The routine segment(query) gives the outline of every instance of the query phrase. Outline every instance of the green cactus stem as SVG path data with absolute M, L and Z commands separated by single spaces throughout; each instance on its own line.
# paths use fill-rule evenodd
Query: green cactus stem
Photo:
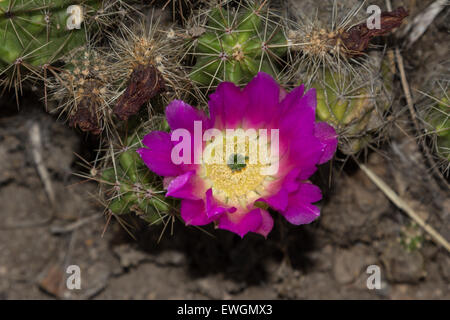
M 263 71 L 276 77 L 279 72 L 279 67 L 282 63 L 282 57 L 287 53 L 287 41 L 284 35 L 282 27 L 268 17 L 271 13 L 266 9 L 252 5 L 248 7 L 239 7 L 236 13 L 234 9 L 221 7 L 212 9 L 209 14 L 207 23 L 204 27 L 205 31 L 195 42 L 194 54 L 197 60 L 190 75 L 191 79 L 203 86 L 212 86 L 221 81 L 231 81 L 239 85 L 245 84 L 259 71 Z
M 100 181 L 110 189 L 106 192 L 113 195 L 108 202 L 108 208 L 113 213 L 117 215 L 127 214 L 133 212 L 143 219 L 151 224 L 156 224 L 163 221 L 163 216 L 169 212 L 170 207 L 163 195 L 157 191 L 152 182 L 151 172 L 146 168 L 136 151 L 140 144 L 138 135 L 135 135 L 127 140 L 127 147 L 120 151 L 113 162 L 116 166 L 104 169 Z
M 442 162 L 444 168 L 448 168 L 450 163 L 450 104 L 448 99 L 449 93 L 446 96 L 442 98 L 437 102 L 434 103 L 425 118 L 427 125 L 426 127 L 427 133 L 433 136 L 435 141 L 435 152 Z
M 317 96 L 317 104 L 316 113 L 319 120 L 328 122 L 336 129 L 340 137 L 340 147 L 341 151 L 348 155 L 357 153 L 372 142 L 377 139 L 376 134 L 385 123 L 384 115 L 390 106 L 389 90 L 391 81 L 386 78 L 381 78 L 377 81 L 370 82 L 356 81 L 343 73 L 332 72 L 326 69 L 323 76 L 318 76 L 312 87 L 316 88 Z M 372 79 L 377 79 L 377 75 L 373 74 Z
M 0 43 L 0 74 L 1 82 L 10 86 L 14 83 L 21 82 L 26 76 L 28 71 L 32 71 L 36 76 L 41 69 L 59 59 L 66 53 L 75 48 L 86 44 L 86 36 L 84 28 L 85 13 L 95 7 L 99 7 L 100 1 L 52 0 L 30 0 L 26 1 L 12 0 L 0 0 L 0 28 L 1 32 Z

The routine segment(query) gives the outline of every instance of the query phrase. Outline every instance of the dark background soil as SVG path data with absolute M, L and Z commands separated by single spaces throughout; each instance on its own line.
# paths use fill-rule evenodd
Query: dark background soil
M 405 231 L 411 229 L 411 219 L 392 204 L 355 164 L 349 163 L 341 171 L 342 163 L 335 162 L 332 183 L 322 204 L 322 216 L 310 225 L 297 227 L 289 225 L 281 217 L 275 221 L 275 228 L 266 241 L 258 235 L 248 235 L 242 240 L 229 232 L 207 228 L 203 230 L 184 226 L 179 220 L 168 226 L 159 242 L 163 226 L 149 227 L 136 218 L 126 219 L 134 240 L 114 218 L 110 222 L 102 215 L 104 208 L 96 199 L 97 185 L 73 174 L 84 170 L 79 156 L 93 160 L 93 151 L 97 146 L 95 139 L 76 132 L 46 113 L 42 104 L 32 92 L 25 92 L 18 111 L 13 97 L 4 96 L 0 102 L 0 299 L 49 299 L 56 298 L 91 299 L 321 299 L 450 299 L 450 255 L 426 235 L 416 230 L 424 239 L 421 248 L 410 252 L 401 244 Z M 390 142 L 368 156 L 368 167 L 381 177 L 422 216 L 446 238 L 450 240 L 450 198 L 430 174 L 416 143 L 407 124 L 407 112 L 392 129 Z M 448 56 L 448 9 L 440 15 L 414 48 L 403 52 L 412 88 L 419 88 L 433 61 Z M 42 138 L 42 154 L 56 194 L 56 204 L 51 205 L 32 157 L 29 130 L 35 123 L 39 126 Z M 82 290 L 65 290 L 66 268 L 69 264 L 81 267 Z M 373 264 L 381 266 L 382 290 L 368 290 L 366 267 Z M 329 167 L 324 167 L 315 177 L 327 186 Z M 400 89 L 396 103 L 398 108 L 407 108 Z M 417 12 L 430 1 L 413 6 Z M 405 6 L 416 1 L 404 1 Z

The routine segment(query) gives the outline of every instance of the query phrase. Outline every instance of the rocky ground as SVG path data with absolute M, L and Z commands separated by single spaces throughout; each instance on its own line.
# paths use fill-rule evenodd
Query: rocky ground
M 394 206 L 360 170 L 344 170 L 339 176 L 323 205 L 321 218 L 310 226 L 292 227 L 280 218 L 268 240 L 254 234 L 242 239 L 225 231 L 206 229 L 212 236 L 198 229 L 184 227 L 179 220 L 167 227 L 160 242 L 161 227 L 149 227 L 134 219 L 127 220 L 134 239 L 114 219 L 108 222 L 102 214 L 103 207 L 95 201 L 96 185 L 70 174 L 79 169 L 75 155 L 87 142 L 45 113 L 34 108 L 22 108 L 20 112 L 0 118 L 0 201 L 2 205 L 0 230 L 0 297 L 7 299 L 76 298 L 121 299 L 269 299 L 360 298 L 367 299 L 450 298 L 450 259 L 445 250 L 438 247 L 424 234 L 412 226 L 410 219 Z M 385 179 L 420 212 L 429 215 L 428 220 L 445 236 L 449 238 L 450 202 L 434 183 L 423 178 L 426 169 L 413 162 L 420 158 L 412 142 L 406 140 L 389 148 L 389 156 L 396 157 L 395 147 L 400 158 L 391 159 L 372 153 L 369 158 L 369 168 Z M 54 211 L 36 167 L 29 137 L 30 128 L 37 124 L 42 137 L 42 154 L 55 195 Z M 65 290 L 66 267 L 70 265 L 79 265 L 82 277 L 82 289 L 78 291 Z M 368 265 L 380 265 L 382 277 L 382 290 L 367 290 Z M 402 243 L 410 235 L 424 237 L 421 248 L 409 252 Z M 416 166 L 422 177 L 409 170 Z
M 108 220 L 103 214 L 103 206 L 96 199 L 97 185 L 73 174 L 84 170 L 82 158 L 93 159 L 96 142 L 67 128 L 64 124 L 44 112 L 32 93 L 26 93 L 18 112 L 14 99 L 2 98 L 0 111 L 0 299 L 298 299 L 450 299 L 450 254 L 437 245 L 380 191 L 354 163 L 335 163 L 331 185 L 323 202 L 321 218 L 310 225 L 297 227 L 289 225 L 281 217 L 267 240 L 257 235 L 249 235 L 243 239 L 222 230 L 187 228 L 179 220 L 166 227 L 149 227 L 136 218 L 125 219 L 132 238 L 115 219 Z M 368 167 L 383 179 L 446 239 L 450 239 L 450 198 L 430 175 L 415 141 L 408 136 L 401 126 L 393 131 L 391 142 L 368 156 Z M 430 50 L 439 51 L 437 39 L 448 34 L 437 25 L 432 26 L 413 53 L 405 54 L 408 72 L 425 69 Z M 77 264 L 81 271 L 81 290 L 66 290 L 66 267 Z M 366 270 L 369 265 L 378 265 L 381 271 L 382 285 L 380 290 L 368 290 L 366 283 L 368 276 Z M 315 178 L 328 186 L 329 168 L 324 168 Z M 411 74 L 412 86 L 421 82 L 422 71 Z M 31 131 L 40 133 L 41 141 L 30 139 Z M 415 248 L 406 248 L 409 240 L 419 243 Z M 400 107 L 404 102 L 400 94 L 397 102 Z

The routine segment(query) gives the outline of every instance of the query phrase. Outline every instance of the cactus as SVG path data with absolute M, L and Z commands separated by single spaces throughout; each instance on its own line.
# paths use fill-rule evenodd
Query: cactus
M 394 29 L 400 26 L 409 13 L 402 6 L 390 12 L 382 12 L 380 16 L 380 28 L 369 28 L 366 21 L 367 16 L 363 9 L 364 3 L 357 3 L 350 7 L 351 1 L 324 0 L 319 2 L 312 0 L 292 1 L 292 10 L 294 18 L 288 22 L 288 38 L 289 46 L 293 54 L 291 62 L 293 66 L 291 70 L 295 73 L 297 69 L 308 70 L 309 76 L 314 77 L 321 67 L 325 66 L 336 71 L 343 69 L 357 73 L 352 67 L 365 62 L 360 58 L 364 57 L 372 39 L 373 38 L 389 34 Z M 310 11 L 316 9 L 315 20 L 310 19 Z M 328 12 L 328 8 L 332 8 L 332 13 Z
M 57 100 L 60 106 L 55 111 L 67 115 L 71 127 L 79 127 L 82 131 L 86 131 L 95 134 L 100 134 L 106 126 L 112 125 L 111 110 L 108 103 L 112 96 L 111 83 L 112 76 L 108 68 L 108 64 L 103 55 L 93 49 L 85 48 L 80 48 L 65 58 L 66 62 L 65 66 L 57 76 L 48 83 L 51 89 L 50 96 L 51 100 Z
M 432 151 L 433 151 L 438 161 L 438 165 L 447 176 L 448 176 L 450 169 L 450 102 L 449 104 L 450 90 L 449 81 L 442 81 L 437 81 L 433 87 L 435 88 L 433 96 L 428 96 L 428 104 L 419 109 L 420 114 L 425 124 L 425 130 L 427 135 L 433 143 Z
M 118 34 L 109 34 L 110 49 L 98 49 L 86 48 L 75 51 L 64 58 L 66 65 L 51 83 L 51 97 L 60 103 L 59 110 L 67 114 L 71 126 L 78 127 L 84 131 L 99 134 L 106 129 L 111 131 L 114 126 L 138 113 L 141 107 L 153 98 L 163 92 L 165 101 L 184 98 L 189 91 L 186 87 L 191 81 L 186 81 L 187 75 L 179 68 L 177 55 L 181 53 L 178 49 L 182 44 L 173 30 L 162 30 L 158 28 L 158 22 L 153 21 L 153 15 L 150 23 L 144 20 L 134 21 L 130 27 L 122 23 L 118 24 L 120 28 Z
M 163 221 L 165 217 L 169 214 L 170 206 L 155 184 L 152 174 L 143 163 L 136 151 L 140 144 L 141 138 L 137 132 L 127 139 L 124 147 L 117 151 L 112 150 L 114 155 L 114 159 L 109 159 L 112 166 L 102 170 L 100 181 L 105 189 L 105 194 L 111 196 L 107 200 L 107 207 L 114 215 L 121 215 L 133 212 L 140 217 L 151 224 L 157 224 Z
M 389 112 L 392 101 L 393 77 L 393 56 L 376 50 L 366 53 L 371 38 L 386 34 L 401 23 L 407 13 L 403 8 L 381 14 L 381 31 L 367 30 L 366 23 L 360 23 L 363 12 L 361 4 L 339 11 L 339 6 L 346 7 L 348 3 L 342 4 L 335 0 L 331 0 L 318 3 L 312 1 L 296 2 L 291 11 L 296 21 L 289 22 L 288 40 L 292 55 L 290 73 L 287 77 L 292 78 L 316 88 L 318 101 L 317 108 L 317 118 L 330 124 L 336 129 L 339 135 L 339 148 L 346 155 L 356 154 L 367 147 L 379 143 L 384 139 L 387 126 L 386 116 Z M 305 14 L 305 7 L 312 11 L 311 7 L 316 7 L 317 11 L 316 20 L 310 20 Z M 327 8 L 333 8 L 332 13 L 328 12 Z
M 430 114 L 429 121 L 428 123 L 432 125 L 433 131 L 432 131 L 436 136 L 436 151 L 439 156 L 448 163 L 450 162 L 450 113 L 449 92 L 447 92 L 446 96 L 441 99 L 434 108 L 432 114 Z
M 202 0 L 166 0 L 162 2 L 162 10 L 166 10 L 166 9 L 171 11 L 172 19 L 174 21 L 180 21 L 183 25 L 187 20 L 189 15 L 192 11 Z M 152 0 L 151 3 L 152 4 L 156 2 L 156 0 Z M 208 0 L 203 0 L 205 2 Z
M 384 68 L 380 72 L 376 72 L 376 69 L 369 69 L 367 67 L 363 70 L 359 70 L 361 76 L 357 77 L 352 73 L 338 72 L 333 72 L 327 69 L 322 74 L 318 74 L 313 83 L 312 87 L 316 88 L 317 96 L 317 106 L 316 113 L 319 120 L 325 121 L 332 125 L 338 132 L 340 139 L 340 150 L 345 154 L 349 155 L 357 153 L 367 146 L 383 138 L 382 131 L 386 124 L 385 115 L 391 105 L 392 73 Z
M 281 25 L 275 22 L 275 19 L 269 10 L 263 6 L 254 3 L 247 5 L 240 2 L 237 10 L 227 6 L 221 6 L 211 9 L 207 16 L 206 24 L 194 27 L 203 34 L 193 40 L 193 54 L 196 58 L 195 64 L 190 74 L 191 79 L 203 86 L 211 87 L 221 81 L 231 81 L 239 85 L 245 84 L 259 71 L 263 71 L 276 77 L 279 72 L 279 66 L 283 64 L 282 57 L 287 53 L 287 42 Z
M 0 28 L 2 35 L 0 41 L 0 73 L 2 84 L 9 87 L 13 85 L 21 87 L 22 81 L 29 75 L 41 75 L 41 70 L 60 58 L 69 51 L 86 43 L 85 31 L 79 28 L 84 19 L 85 13 L 91 10 L 94 6 L 98 7 L 98 1 L 40 0 L 21 1 L 4 0 L 0 2 Z
M 120 24 L 120 33 L 110 36 L 111 49 L 108 58 L 111 62 L 110 67 L 111 72 L 114 76 L 114 85 L 117 89 L 119 97 L 114 108 L 114 114 L 121 120 L 126 120 L 131 116 L 137 113 L 142 106 L 150 101 L 149 100 L 162 92 L 166 102 L 176 99 L 183 99 L 191 90 L 187 75 L 179 64 L 179 56 L 182 52 L 184 42 L 172 28 L 162 29 L 159 25 L 159 20 L 151 15 L 148 20 L 139 20 L 128 26 L 124 24 Z

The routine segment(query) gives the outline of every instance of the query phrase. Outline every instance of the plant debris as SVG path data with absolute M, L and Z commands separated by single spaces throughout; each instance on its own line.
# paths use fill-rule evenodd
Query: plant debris
M 335 37 L 336 41 L 342 41 L 345 48 L 345 51 L 348 56 L 355 56 L 362 55 L 364 51 L 368 48 L 369 43 L 372 38 L 388 34 L 394 29 L 400 26 L 405 18 L 410 14 L 402 7 L 400 7 L 395 10 L 390 12 L 382 12 L 380 19 L 380 29 L 369 29 L 366 22 L 354 26 L 347 31 L 340 32 L 339 36 Z

